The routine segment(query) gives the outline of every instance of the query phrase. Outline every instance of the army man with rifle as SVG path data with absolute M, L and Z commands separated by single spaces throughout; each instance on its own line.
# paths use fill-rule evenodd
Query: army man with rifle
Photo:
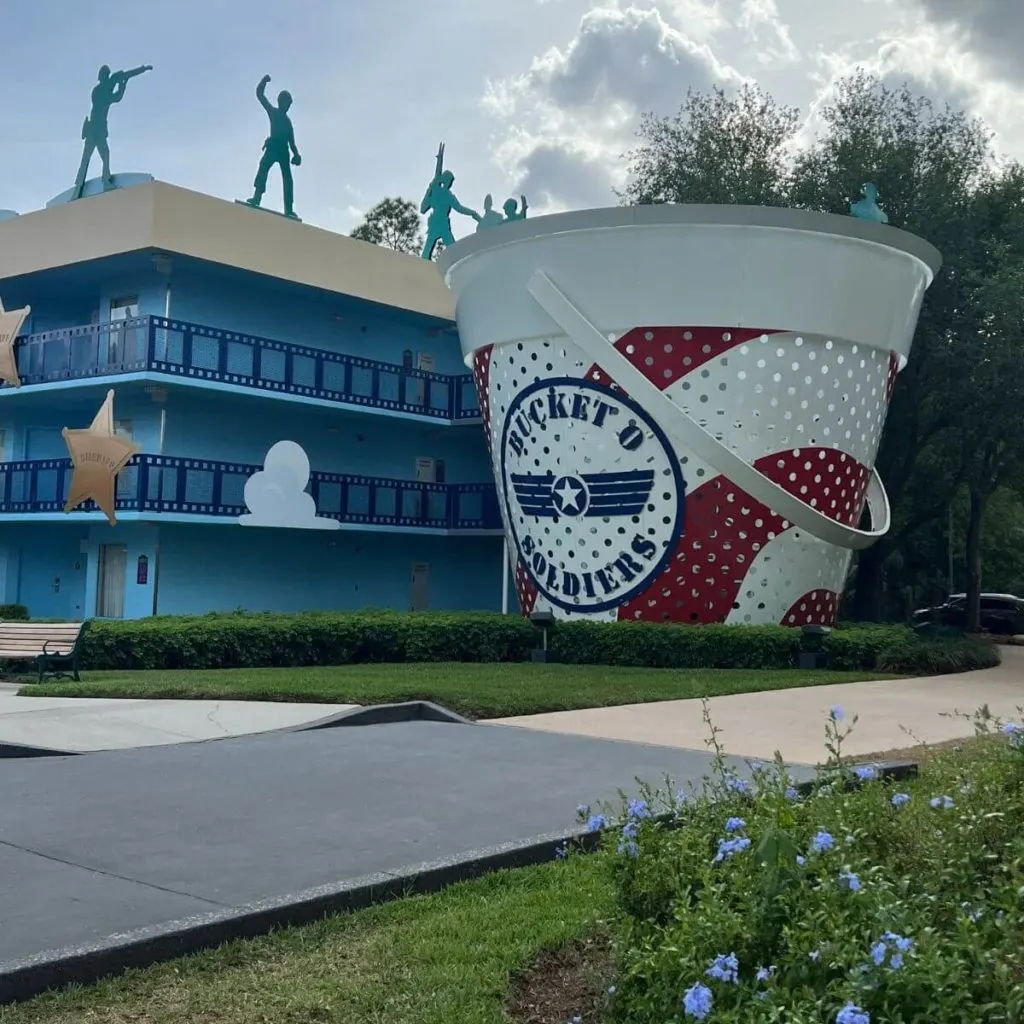
M 123 99 L 128 81 L 153 69 L 148 65 L 140 66 L 130 70 L 111 72 L 110 66 L 104 65 L 99 69 L 97 85 L 92 89 L 90 114 L 83 123 L 82 136 L 84 147 L 82 159 L 76 181 L 75 198 L 81 199 L 93 152 L 98 151 L 102 161 L 102 176 L 105 188 L 113 184 L 109 163 L 108 130 L 108 114 L 111 106 Z

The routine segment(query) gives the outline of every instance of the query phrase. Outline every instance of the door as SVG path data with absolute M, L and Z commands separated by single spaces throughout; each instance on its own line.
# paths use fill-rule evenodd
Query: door
M 5 428 L 0 427 L 0 463 L 7 461 L 7 455 L 6 432 Z
M 417 611 L 429 610 L 429 565 L 424 563 L 413 563 L 412 568 L 411 591 L 411 611 Z
M 121 326 L 120 322 L 133 320 L 139 316 L 138 297 L 133 295 L 114 299 L 110 302 L 107 362 L 109 367 L 116 368 L 135 361 L 138 357 L 137 349 L 140 332 L 139 328 Z
M 98 570 L 96 608 L 96 617 L 122 619 L 124 615 L 127 559 L 127 550 L 125 545 L 101 545 L 98 550 Z

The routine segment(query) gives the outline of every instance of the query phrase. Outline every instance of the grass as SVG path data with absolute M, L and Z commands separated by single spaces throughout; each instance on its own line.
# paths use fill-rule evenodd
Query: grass
M 593 707 L 763 691 L 892 677 L 880 674 L 806 670 L 662 669 L 605 666 L 520 663 L 407 663 L 399 664 L 365 664 L 331 667 L 158 671 L 90 672 L 82 683 L 59 682 L 24 686 L 19 693 L 34 696 L 206 699 L 228 699 L 338 703 L 366 705 L 414 700 L 431 700 L 470 718 L 496 718 Z
M 558 948 L 585 935 L 613 909 L 611 885 L 594 858 L 584 857 L 538 867 L 498 873 L 427 896 L 413 897 L 250 941 L 242 941 L 91 986 L 51 993 L 24 1004 L 0 1007 L 1 1024 L 209 1024 L 508 1024 L 504 1008 L 512 976 L 529 965 L 539 950 Z

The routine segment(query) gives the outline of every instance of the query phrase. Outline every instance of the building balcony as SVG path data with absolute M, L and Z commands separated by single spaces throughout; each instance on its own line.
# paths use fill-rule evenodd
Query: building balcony
M 501 524 L 494 484 L 442 484 L 312 471 L 309 488 L 319 516 L 331 518 L 350 528 L 381 528 L 438 532 L 469 531 L 500 531 Z M 230 521 L 248 512 L 243 496 L 245 483 L 262 466 L 145 454 L 138 454 L 118 477 L 116 508 L 128 518 L 158 521 L 203 522 Z M 69 459 L 0 463 L 0 516 L 23 519 L 62 514 L 73 470 Z M 96 514 L 96 507 L 89 501 L 78 511 Z
M 167 377 L 330 404 L 334 403 L 450 422 L 463 422 L 481 417 L 471 374 L 447 375 L 159 317 L 141 317 L 136 319 L 75 327 L 24 336 L 17 341 L 16 351 L 19 376 L 26 386 L 86 380 L 109 376 Z

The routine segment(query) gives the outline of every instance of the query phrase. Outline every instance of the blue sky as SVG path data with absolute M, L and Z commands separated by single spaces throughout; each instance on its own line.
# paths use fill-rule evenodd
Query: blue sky
M 7 97 L 16 97 L 5 123 L 5 159 L 0 166 L 0 206 L 27 212 L 72 185 L 80 153 L 79 134 L 98 66 L 154 65 L 154 72 L 130 83 L 125 101 L 110 114 L 112 169 L 147 172 L 160 179 L 229 199 L 248 196 L 267 123 L 253 92 L 262 74 L 272 74 L 271 95 L 285 87 L 294 94 L 293 120 L 304 163 L 296 172 L 296 210 L 304 220 L 338 231 L 350 231 L 367 207 L 387 194 L 419 200 L 431 173 L 438 140 L 444 139 L 460 199 L 478 208 L 489 190 L 500 200 L 525 186 L 535 212 L 612 203 L 641 110 L 674 113 L 689 86 L 732 85 L 749 77 L 810 112 L 826 98 L 833 79 L 858 62 L 985 116 L 997 129 L 1002 150 L 1024 157 L 1024 75 L 1010 41 L 1024 39 L 1024 6 L 995 0 L 464 0 L 345 2 L 341 0 L 160 0 L 109 0 L 100 7 L 55 0 L 6 4 L 0 62 Z M 266 204 L 279 207 L 279 186 L 272 176 Z

